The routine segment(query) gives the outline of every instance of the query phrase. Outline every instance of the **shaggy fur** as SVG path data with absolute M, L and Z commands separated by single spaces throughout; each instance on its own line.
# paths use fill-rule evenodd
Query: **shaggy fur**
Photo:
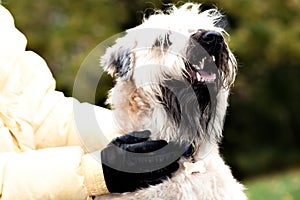
M 200 12 L 200 4 L 187 3 L 178 8 L 172 6 L 165 12 L 158 11 L 147 19 L 140 25 L 127 31 L 125 36 L 118 39 L 112 47 L 108 48 L 105 54 L 101 59 L 101 63 L 105 70 L 117 77 L 116 85 L 111 91 L 109 101 L 121 133 L 147 129 L 151 131 L 153 139 L 162 139 L 191 145 L 195 148 L 193 154 L 189 157 L 183 157 L 179 160 L 180 169 L 173 174 L 172 178 L 157 185 L 130 193 L 120 194 L 110 194 L 98 197 L 96 199 L 141 199 L 146 200 L 154 199 L 173 200 L 180 199 L 191 200 L 195 199 L 208 200 L 216 200 L 233 199 L 240 200 L 247 199 L 243 191 L 244 187 L 234 179 L 229 168 L 219 155 L 218 144 L 222 136 L 222 131 L 227 105 L 229 90 L 234 81 L 236 72 L 236 60 L 227 45 L 226 40 L 227 34 L 221 27 L 216 26 L 223 17 L 217 10 L 213 9 Z

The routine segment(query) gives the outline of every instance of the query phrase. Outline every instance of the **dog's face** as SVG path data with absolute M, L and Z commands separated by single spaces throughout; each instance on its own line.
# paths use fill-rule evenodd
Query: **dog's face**
M 230 87 L 235 79 L 236 61 L 225 40 L 226 33 L 222 28 L 217 26 L 222 17 L 216 10 L 209 10 L 199 13 L 199 5 L 191 4 L 186 4 L 179 8 L 172 7 L 166 14 L 158 13 L 149 17 L 141 25 L 127 31 L 125 36 L 117 40 L 115 45 L 109 48 L 101 59 L 101 63 L 105 70 L 117 77 L 117 82 L 110 95 L 110 102 L 119 128 L 125 133 L 136 130 L 151 130 L 153 138 L 159 138 L 167 140 L 194 141 L 212 140 L 217 141 L 221 136 L 222 128 L 227 105 L 227 99 Z

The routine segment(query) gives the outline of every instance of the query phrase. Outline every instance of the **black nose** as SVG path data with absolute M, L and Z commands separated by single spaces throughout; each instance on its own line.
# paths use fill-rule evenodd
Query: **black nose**
M 199 42 L 203 43 L 201 44 L 211 45 L 215 45 L 223 42 L 223 37 L 220 33 L 212 31 L 208 31 L 206 32 L 202 32 L 199 38 L 198 37 Z
M 214 31 L 199 31 L 193 35 L 192 38 L 198 42 L 209 54 L 217 54 L 221 49 L 224 42 L 223 36 L 219 33 Z

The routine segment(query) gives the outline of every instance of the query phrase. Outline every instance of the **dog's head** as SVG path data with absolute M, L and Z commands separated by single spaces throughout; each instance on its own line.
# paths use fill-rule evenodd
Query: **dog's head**
M 117 39 L 115 44 L 106 50 L 105 55 L 101 59 L 101 65 L 111 74 L 116 76 L 117 82 L 110 94 L 110 102 L 118 125 L 124 133 L 136 130 L 151 130 L 153 138 L 159 138 L 169 140 L 192 141 L 215 140 L 220 139 L 227 105 L 227 99 L 230 87 L 235 79 L 236 61 L 226 42 L 227 33 L 218 25 L 223 16 L 217 10 L 213 9 L 200 12 L 200 5 L 188 3 L 178 8 L 172 7 L 164 12 L 158 12 L 147 19 L 140 25 L 127 31 L 125 36 Z

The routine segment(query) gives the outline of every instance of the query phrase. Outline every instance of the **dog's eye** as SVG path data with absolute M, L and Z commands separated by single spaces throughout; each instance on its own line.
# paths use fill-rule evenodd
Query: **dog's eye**
M 167 49 L 171 44 L 172 46 L 172 42 L 170 40 L 170 34 L 166 34 L 164 35 L 160 35 L 156 40 L 153 46 L 156 47 L 164 47 L 162 48 Z

